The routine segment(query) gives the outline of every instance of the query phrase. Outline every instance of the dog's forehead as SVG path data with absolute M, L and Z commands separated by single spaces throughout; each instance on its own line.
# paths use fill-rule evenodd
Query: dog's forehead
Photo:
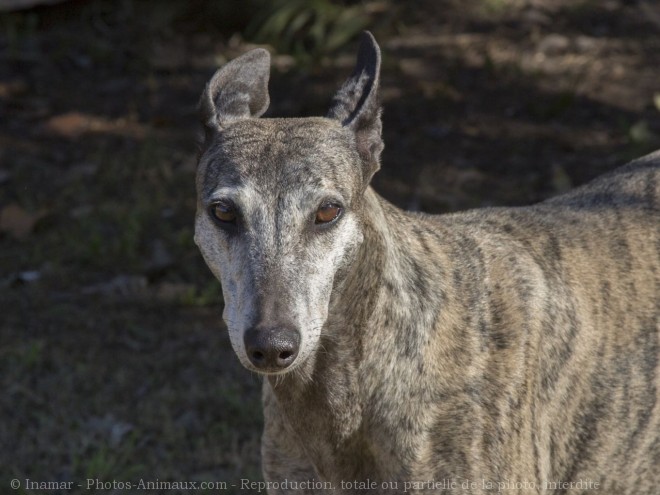
M 207 193 L 221 186 L 237 186 L 247 183 L 259 183 L 261 187 L 292 188 L 304 185 L 346 188 L 346 184 L 352 184 L 351 176 L 359 177 L 359 171 L 355 165 L 357 158 L 352 134 L 334 120 L 323 118 L 301 118 L 297 119 L 251 119 L 234 123 L 226 127 L 215 142 L 205 153 L 204 188 Z

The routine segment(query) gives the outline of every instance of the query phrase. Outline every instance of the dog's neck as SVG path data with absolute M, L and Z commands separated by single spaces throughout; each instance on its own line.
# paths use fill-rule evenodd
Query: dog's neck
M 429 248 L 421 231 L 416 231 L 411 216 L 393 207 L 369 188 L 365 194 L 363 231 L 364 239 L 358 255 L 343 281 L 335 288 L 320 347 L 315 356 L 298 369 L 282 377 L 271 377 L 270 382 L 282 411 L 301 438 L 316 439 L 310 443 L 321 450 L 307 453 L 317 459 L 317 467 L 321 472 L 324 462 L 341 462 L 349 470 L 371 463 L 365 453 L 373 451 L 372 445 L 365 448 L 364 442 L 373 442 L 374 431 L 401 433 L 399 421 L 417 414 L 413 408 L 422 406 L 414 401 L 396 411 L 378 412 L 379 403 L 397 393 L 392 387 L 409 392 L 413 396 L 426 393 L 420 390 L 427 345 L 443 311 L 445 290 L 442 273 L 451 273 L 450 257 L 440 254 L 431 267 L 423 258 Z M 358 451 L 362 457 L 359 461 L 350 455 Z M 445 349 L 448 358 L 452 348 L 449 344 Z M 442 358 L 442 350 L 433 349 Z M 454 389 L 461 386 L 447 382 Z

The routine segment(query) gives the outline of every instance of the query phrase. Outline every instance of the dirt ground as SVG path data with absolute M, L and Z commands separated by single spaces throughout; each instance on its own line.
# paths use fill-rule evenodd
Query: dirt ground
M 259 480 L 260 380 L 238 365 L 221 322 L 221 293 L 193 244 L 195 145 L 199 130 L 194 108 L 205 82 L 219 65 L 249 48 L 259 2 L 209 1 L 77 0 L 47 7 L 0 14 L 0 387 L 0 493 L 9 492 L 9 480 L 18 479 L 23 486 L 13 493 L 45 493 L 25 486 L 27 481 L 74 481 L 72 488 L 47 493 L 89 493 L 88 484 L 149 481 L 226 481 L 228 493 L 240 493 L 240 479 Z M 373 186 L 398 206 L 437 213 L 490 205 L 524 205 L 561 193 L 660 145 L 660 3 L 650 0 L 495 0 L 398 2 L 392 1 L 345 2 L 340 9 L 353 9 L 379 40 L 383 51 L 384 159 Z M 315 45 L 313 58 L 299 48 L 270 47 L 274 57 L 269 116 L 323 115 L 333 92 L 350 71 L 355 48 L 353 39 L 335 46 Z M 127 493 L 115 484 L 104 493 Z

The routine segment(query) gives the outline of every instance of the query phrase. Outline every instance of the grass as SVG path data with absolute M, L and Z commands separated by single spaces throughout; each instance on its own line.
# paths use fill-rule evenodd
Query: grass
M 40 480 L 77 480 L 196 479 L 230 480 L 238 476 L 258 476 L 258 443 L 261 421 L 258 380 L 236 380 L 239 372 L 225 336 L 213 324 L 218 311 L 194 309 L 172 311 L 162 307 L 91 300 L 104 321 L 96 320 L 78 303 L 60 303 L 35 317 L 16 318 L 1 330 L 14 344 L 4 348 L 0 371 L 6 395 L 2 410 L 4 457 L 10 453 L 13 459 L 32 459 L 31 463 L 17 464 L 6 457 L 3 462 L 13 478 Z M 29 313 L 45 302 L 37 299 L 24 309 Z M 88 493 L 82 488 L 71 493 Z

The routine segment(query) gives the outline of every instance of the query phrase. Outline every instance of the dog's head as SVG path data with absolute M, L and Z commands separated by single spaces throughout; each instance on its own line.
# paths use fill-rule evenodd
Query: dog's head
M 265 49 L 252 50 L 219 69 L 207 85 L 199 104 L 205 128 L 205 139 L 197 173 L 197 206 L 195 240 L 210 268 L 222 284 L 225 306 L 223 317 L 227 324 L 232 345 L 240 360 L 248 369 L 267 374 L 286 373 L 316 353 L 322 328 L 326 320 L 333 291 L 345 276 L 363 239 L 360 204 L 371 177 L 377 170 L 382 149 L 380 111 L 377 97 L 380 56 L 379 47 L 370 33 L 363 33 L 355 70 L 336 95 L 327 118 L 259 119 L 270 103 L 267 88 L 271 59 Z

